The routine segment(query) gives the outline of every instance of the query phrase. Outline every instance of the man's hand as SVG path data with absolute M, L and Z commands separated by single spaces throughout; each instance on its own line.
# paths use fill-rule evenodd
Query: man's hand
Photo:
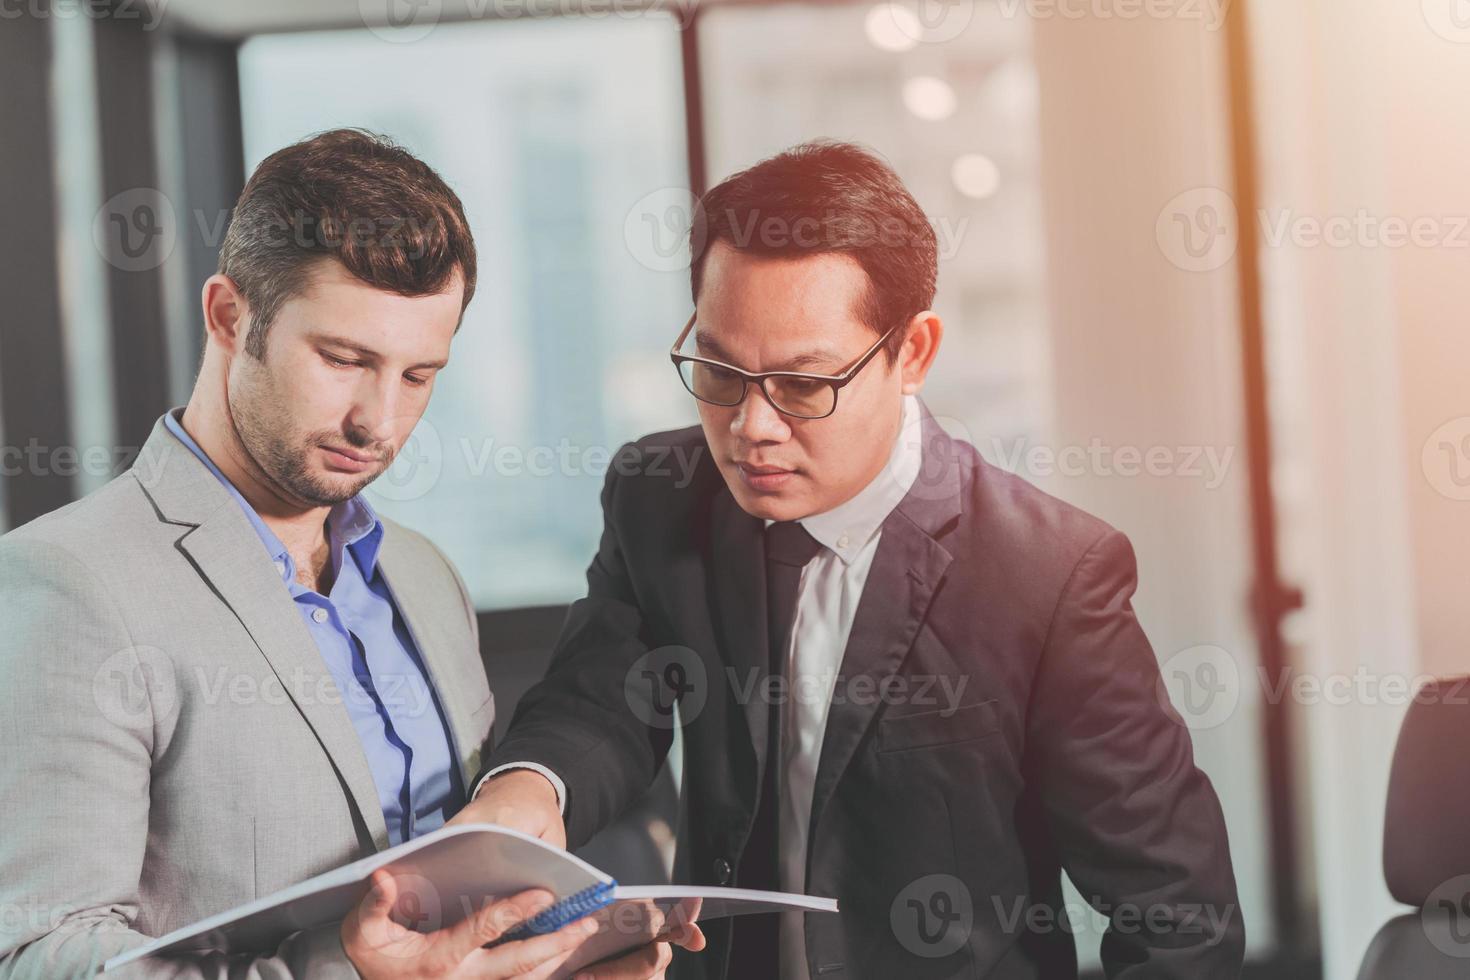
M 529 834 L 557 847 L 566 849 L 566 835 L 555 789 L 551 782 L 539 773 L 528 769 L 512 769 L 497 775 L 485 782 L 478 796 L 457 813 L 448 824 L 492 823 Z
M 586 919 L 575 922 L 554 933 L 503 944 L 491 949 L 481 948 L 548 906 L 554 897 L 543 890 L 532 890 L 489 904 L 455 926 L 424 934 L 399 923 L 393 916 L 396 907 L 401 913 L 405 905 L 419 906 L 411 892 L 401 895 L 398 880 L 383 868 L 372 875 L 372 888 L 357 910 L 343 921 L 340 934 L 344 950 L 363 980 L 398 977 L 497 980 L 520 976 L 543 969 L 550 972 L 598 929 L 595 922 Z
M 573 980 L 662 980 L 672 959 L 672 946 L 679 946 L 693 952 L 702 951 L 707 944 L 704 934 L 694 920 L 700 912 L 700 900 L 683 900 L 675 911 L 667 913 L 651 907 L 647 914 L 657 915 L 663 926 L 648 944 L 615 957 L 602 960 L 577 969 Z M 605 911 L 598 915 L 603 929 L 616 928 Z
M 450 820 L 448 824 L 489 823 L 517 830 L 564 849 L 566 845 L 565 827 L 554 786 L 545 776 L 531 769 L 510 769 L 486 780 L 478 796 Z M 662 977 L 672 957 L 671 943 L 695 952 L 706 948 L 705 936 L 697 925 L 690 921 L 676 925 L 647 945 L 616 958 L 585 967 L 576 974 L 577 980 L 641 980 Z M 536 976 L 549 976 L 557 972 L 553 964 L 535 972 Z M 585 919 L 592 931 L 598 931 L 593 919 Z

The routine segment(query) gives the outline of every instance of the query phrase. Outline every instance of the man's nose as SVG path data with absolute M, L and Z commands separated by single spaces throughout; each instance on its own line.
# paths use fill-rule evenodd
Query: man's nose
M 398 423 L 401 409 L 398 385 L 393 383 L 396 379 L 381 379 L 368 376 L 359 390 L 349 418 L 350 426 L 360 438 L 376 443 L 389 443 Z
M 784 441 L 790 437 L 790 427 L 782 414 L 776 410 L 756 384 L 747 385 L 745 397 L 731 423 L 732 434 L 743 441 L 752 444 Z

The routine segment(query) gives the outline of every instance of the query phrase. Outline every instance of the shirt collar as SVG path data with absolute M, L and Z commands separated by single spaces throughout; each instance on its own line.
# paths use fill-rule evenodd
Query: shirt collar
M 352 554 L 364 576 L 369 578 L 375 569 L 383 535 L 382 523 L 367 500 L 360 494 L 331 508 L 327 520 L 328 539 L 335 569 L 340 569 L 341 551 L 345 548 Z M 282 578 L 288 585 L 295 581 L 296 567 L 285 546 L 233 484 L 228 480 L 181 424 L 183 409 L 172 409 L 164 415 L 164 426 L 197 457 L 237 503 L 266 549 Z
M 826 512 L 801 519 L 800 524 L 821 544 L 835 553 L 845 565 L 851 563 L 878 532 L 889 515 L 910 491 L 922 467 L 921 410 L 916 396 L 907 395 L 903 398 L 901 428 L 883 470 L 852 498 Z
M 333 542 L 334 550 L 345 546 L 353 555 L 364 575 L 369 577 L 376 566 L 383 536 L 383 525 L 374 510 L 363 495 L 359 494 L 333 507 L 328 517 L 329 540 Z

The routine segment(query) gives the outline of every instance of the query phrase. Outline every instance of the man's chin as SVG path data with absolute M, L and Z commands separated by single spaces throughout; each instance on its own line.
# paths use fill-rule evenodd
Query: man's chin
M 304 486 L 299 486 L 292 488 L 296 494 L 316 506 L 334 506 L 354 498 L 382 474 L 382 471 L 368 476 L 349 476 L 329 471 L 320 471 Z
M 732 493 L 738 505 L 747 513 L 760 519 L 778 522 L 798 520 L 809 515 L 809 509 L 804 502 L 804 498 L 796 494 L 776 493 L 760 493 L 742 485 L 731 487 Z

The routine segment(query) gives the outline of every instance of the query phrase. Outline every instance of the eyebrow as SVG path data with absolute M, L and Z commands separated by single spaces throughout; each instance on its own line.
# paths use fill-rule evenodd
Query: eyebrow
M 841 370 L 842 362 L 838 354 L 822 350 L 797 354 L 790 358 L 780 367 L 771 370 L 776 371 L 799 371 L 812 368 L 825 368 L 825 372 L 807 371 L 807 373 L 818 373 L 835 372 Z M 702 355 L 739 367 L 732 356 L 713 338 L 695 331 L 695 345 Z M 749 372 L 753 373 L 770 373 L 768 372 Z
M 311 335 L 311 339 L 318 343 L 330 346 L 342 348 L 355 352 L 365 360 L 376 362 L 382 356 L 377 352 L 341 337 L 328 334 L 320 333 Z M 447 358 L 433 361 L 425 361 L 410 366 L 408 370 L 427 369 L 442 370 L 447 364 Z

